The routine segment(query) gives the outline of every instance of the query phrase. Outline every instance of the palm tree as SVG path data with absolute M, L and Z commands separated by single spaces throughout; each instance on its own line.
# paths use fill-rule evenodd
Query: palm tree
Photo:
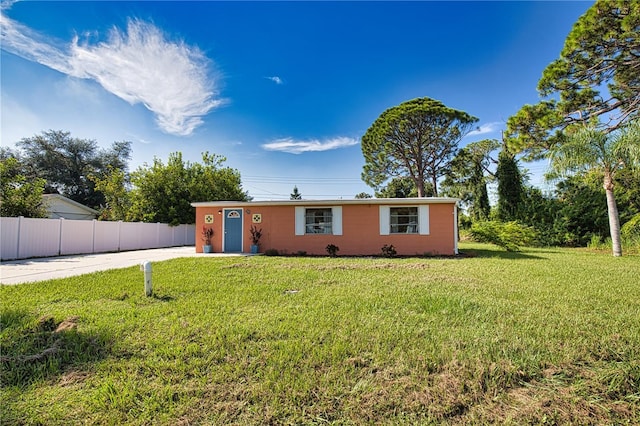
M 640 163 L 640 120 L 636 119 L 625 126 L 616 131 L 609 133 L 590 127 L 583 128 L 569 137 L 567 142 L 551 150 L 550 157 L 551 175 L 566 175 L 574 172 L 587 171 L 596 172 L 602 176 L 606 196 L 613 256 L 622 256 L 622 251 L 620 237 L 620 225 L 618 211 L 614 193 L 616 174 L 620 169 L 627 167 L 638 167 Z

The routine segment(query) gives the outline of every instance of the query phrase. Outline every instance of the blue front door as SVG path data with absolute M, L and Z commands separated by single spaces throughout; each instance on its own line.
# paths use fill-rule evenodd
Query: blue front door
M 223 252 L 242 252 L 242 231 L 243 213 L 242 209 L 224 209 L 224 243 Z

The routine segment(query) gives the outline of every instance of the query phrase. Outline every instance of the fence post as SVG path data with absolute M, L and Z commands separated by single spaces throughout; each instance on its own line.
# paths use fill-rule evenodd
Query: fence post
M 145 295 L 148 297 L 152 296 L 153 292 L 152 287 L 152 269 L 151 262 L 145 261 L 140 264 L 140 270 L 144 272 L 144 283 Z
M 59 232 L 58 251 L 58 255 L 59 257 L 62 253 L 62 248 L 63 228 L 63 224 L 64 218 L 61 217 L 59 220 Z
M 117 251 L 120 252 L 121 250 L 121 234 L 122 220 L 118 221 L 118 247 Z
M 92 254 L 95 253 L 95 249 L 96 231 L 96 219 L 93 219 L 92 222 Z
M 21 237 L 22 219 L 24 219 L 24 217 L 19 215 L 18 220 L 18 225 L 17 238 L 16 257 L 17 259 L 21 259 L 20 252 L 21 245 L 20 244 Z

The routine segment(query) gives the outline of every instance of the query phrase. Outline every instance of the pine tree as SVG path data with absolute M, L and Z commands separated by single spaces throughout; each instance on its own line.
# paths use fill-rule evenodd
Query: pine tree
M 290 195 L 290 200 L 300 200 L 302 199 L 302 195 L 299 191 L 297 187 L 298 186 L 294 186 L 293 191 Z
M 498 164 L 496 174 L 498 182 L 498 196 L 497 215 L 500 220 L 505 221 L 516 220 L 521 203 L 523 194 L 523 178 L 518 166 L 518 164 L 514 154 L 510 153 L 504 146 L 498 157 Z

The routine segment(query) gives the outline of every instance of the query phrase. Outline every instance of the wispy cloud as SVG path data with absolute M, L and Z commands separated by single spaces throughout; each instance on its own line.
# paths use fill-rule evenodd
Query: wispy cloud
M 225 102 L 217 96 L 216 79 L 211 77 L 211 61 L 197 48 L 180 41 L 170 41 L 161 30 L 149 23 L 133 19 L 129 21 L 125 31 L 114 27 L 109 33 L 107 41 L 91 44 L 88 40 L 82 41 L 76 36 L 70 43 L 63 43 L 49 38 L 9 18 L 2 12 L 2 27 L 1 31 L 2 49 L 26 59 L 43 65 L 73 77 L 95 80 L 106 90 L 131 104 L 141 103 L 155 115 L 158 126 L 166 133 L 183 136 L 189 135 L 203 122 L 202 117 Z M 8 3 L 2 3 L 2 10 L 7 9 Z
M 261 145 L 263 149 L 271 151 L 280 151 L 294 154 L 298 154 L 306 152 L 317 152 L 338 149 L 350 146 L 356 145 L 360 142 L 356 139 L 347 137 L 337 137 L 320 141 L 322 140 L 308 140 L 304 141 L 291 138 L 278 139 L 266 144 Z
M 71 74 L 71 68 L 68 63 L 69 55 L 64 55 L 60 49 L 53 45 L 54 41 L 45 41 L 43 37 L 29 28 L 7 17 L 4 11 L 10 6 L 10 2 L 3 2 L 0 14 L 2 21 L 0 35 L 2 43 L 2 49 L 28 60 L 39 63 L 46 66 L 66 74 Z
M 3 10 L 10 9 L 12 5 L 19 2 L 21 0 L 0 0 L 0 10 Z
M 284 84 L 284 81 L 278 76 L 271 76 L 267 77 L 264 77 L 269 80 L 270 80 L 275 83 L 275 84 L 280 85 Z
M 131 133 L 127 133 L 127 136 L 133 140 L 137 142 L 141 143 L 145 145 L 151 144 L 151 141 L 149 141 L 138 136 L 138 135 Z
M 467 136 L 476 136 L 490 133 L 494 132 L 498 130 L 502 124 L 503 123 L 497 122 L 491 122 L 482 125 L 477 128 L 477 129 L 472 131 L 467 134 Z

